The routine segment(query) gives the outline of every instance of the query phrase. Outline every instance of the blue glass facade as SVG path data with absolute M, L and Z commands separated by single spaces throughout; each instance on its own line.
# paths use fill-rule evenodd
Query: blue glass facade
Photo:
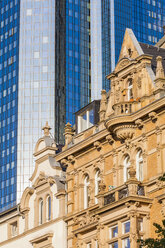
M 108 73 L 114 69 L 113 61 L 117 62 L 118 60 L 121 47 L 126 27 L 127 28 L 131 28 L 133 31 L 138 41 L 150 44 L 155 44 L 163 35 L 163 26 L 165 23 L 165 0 L 157 0 L 159 1 L 151 0 L 103 0 L 102 3 L 102 59 L 103 67 L 102 65 L 103 81 L 103 86 L 106 90 L 110 89 L 108 83 L 105 77 Z M 111 63 L 108 62 L 111 61 Z
M 18 76 L 19 54 L 19 11 L 20 7 L 19 5 L 19 1 L 15 0 L 10 0 L 6 1 L 0 1 L 0 211 L 4 211 L 6 209 L 15 205 L 16 203 L 16 192 L 17 188 L 16 184 L 17 168 L 17 140 L 18 100 Z
M 116 56 L 116 60 L 118 59 L 122 41 L 126 27 L 131 28 L 136 36 L 138 41 L 150 44 L 155 44 L 163 35 L 163 26 L 165 23 L 165 0 L 157 0 L 159 1 L 151 0 L 140 1 L 138 0 L 115 0 L 114 5 L 115 13 L 114 11 L 115 21 L 115 27 L 118 27 L 117 32 L 115 32 L 115 41 L 116 49 L 115 47 Z
M 89 47 L 90 41 L 90 21 L 89 19 L 90 15 L 90 11 L 89 0 L 79 1 L 81 0 L 66 0 L 66 122 L 71 122 L 69 123 L 74 124 L 75 120 L 73 113 L 77 111 L 82 107 L 89 103 L 90 99 L 90 58 L 89 60 L 90 55 L 90 51 Z

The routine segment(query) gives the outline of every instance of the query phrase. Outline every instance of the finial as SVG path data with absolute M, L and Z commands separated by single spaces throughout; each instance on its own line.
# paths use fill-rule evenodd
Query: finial
M 162 63 L 162 57 L 161 56 L 157 56 L 156 60 L 157 62 L 156 75 L 156 79 L 160 78 L 164 78 L 164 71 Z
M 74 134 L 72 126 L 69 122 L 65 125 L 65 134 L 64 132 L 65 139 L 65 143 L 66 147 L 71 141 L 72 143 L 73 136 Z
M 129 173 L 130 179 L 135 179 L 136 177 L 136 170 L 131 166 L 128 173 Z
M 44 130 L 44 136 L 49 136 L 50 134 L 51 127 L 48 125 L 48 121 L 46 121 L 46 125 L 41 129 Z
M 68 122 L 65 126 L 65 133 L 70 132 L 74 131 L 72 129 L 72 125 Z

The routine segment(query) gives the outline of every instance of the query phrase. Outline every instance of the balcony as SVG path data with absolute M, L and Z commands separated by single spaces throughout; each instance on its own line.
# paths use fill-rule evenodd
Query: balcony
M 132 194 L 129 193 L 129 189 L 128 185 L 124 185 L 122 186 L 112 190 L 104 195 L 104 206 L 108 205 L 123 199 L 132 195 Z M 138 185 L 136 194 L 134 195 L 137 196 L 145 196 L 144 186 Z
M 133 113 L 135 110 L 135 105 L 138 103 L 135 101 L 129 101 L 127 102 L 121 102 L 113 105 L 114 113 L 116 115 L 127 115 Z
M 123 141 L 127 139 L 132 139 L 134 135 L 136 127 L 135 122 L 132 116 L 132 114 L 136 112 L 137 111 L 139 106 L 137 101 L 134 101 L 133 99 L 129 101 L 117 103 L 113 105 L 114 114 L 110 116 L 110 117 L 105 123 L 106 128 L 110 131 L 110 133 L 114 134 L 114 138 L 116 138 L 121 141 Z

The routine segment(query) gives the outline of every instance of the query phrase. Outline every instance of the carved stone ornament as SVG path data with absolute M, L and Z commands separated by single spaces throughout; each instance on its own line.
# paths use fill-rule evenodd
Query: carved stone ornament
M 112 135 L 108 135 L 107 134 L 106 139 L 109 143 L 111 146 L 114 142 L 114 140 L 112 136 Z
M 66 159 L 62 159 L 61 162 L 62 167 L 65 168 L 68 166 L 68 160 Z
M 139 77 L 138 76 L 137 82 L 137 86 L 140 90 L 141 89 L 142 81 L 143 80 Z
M 142 129 L 144 125 L 143 121 L 141 119 L 137 119 L 135 122 L 135 123 L 139 129 Z
M 128 59 L 124 59 L 121 61 L 119 61 L 118 68 L 121 69 L 125 67 L 130 64 L 130 61 Z M 128 56 L 128 52 L 127 55 L 125 56 Z
M 105 192 L 106 186 L 104 182 L 103 183 L 103 179 L 102 178 L 99 184 L 99 194 L 101 194 Z
M 74 162 L 75 164 L 75 157 L 73 155 L 69 155 L 68 157 L 68 161 L 73 164 Z
M 152 112 L 148 114 L 150 115 L 149 116 L 154 123 L 157 119 L 157 115 L 156 112 Z
M 80 227 L 84 227 L 93 223 L 98 222 L 100 218 L 99 215 L 93 215 L 95 214 L 92 215 L 91 216 L 87 210 L 86 214 L 81 217 L 79 221 L 79 225 Z
M 99 141 L 95 141 L 94 144 L 94 148 L 95 146 L 98 151 L 101 150 L 101 143 Z
M 115 128 L 114 127 L 114 131 L 118 139 L 121 140 L 132 139 L 134 135 L 135 131 L 136 125 L 130 124 L 124 124 L 126 125 L 121 125 Z

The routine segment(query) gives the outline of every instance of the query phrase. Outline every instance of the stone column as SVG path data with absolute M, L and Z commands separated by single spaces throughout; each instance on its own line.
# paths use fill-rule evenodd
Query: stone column
M 133 213 L 130 213 L 129 218 L 130 216 L 130 247 L 133 248 L 138 248 L 137 239 L 138 239 L 137 224 L 137 214 L 135 212 L 131 212 Z

